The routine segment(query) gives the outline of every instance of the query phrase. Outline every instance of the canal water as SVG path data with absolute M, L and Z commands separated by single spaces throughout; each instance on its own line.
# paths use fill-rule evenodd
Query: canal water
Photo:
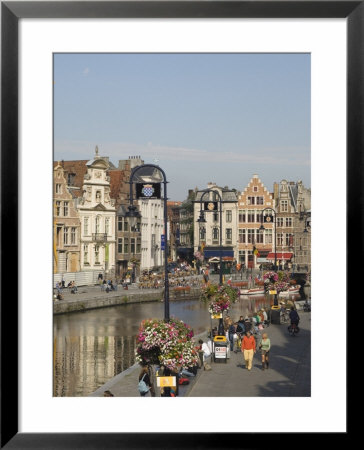
M 161 301 L 151 303 L 123 305 L 54 316 L 54 327 L 53 340 L 54 350 L 53 395 L 59 397 L 69 396 L 74 397 L 89 395 L 109 380 L 135 363 L 134 355 L 136 344 L 135 340 L 140 322 L 147 318 L 153 318 L 164 319 L 164 305 Z M 192 327 L 196 335 L 210 328 L 211 321 L 207 306 L 198 300 L 178 300 L 170 302 L 170 316 L 179 318 Z M 233 305 L 229 312 L 230 317 L 236 322 L 241 315 L 249 315 L 267 305 L 268 300 L 263 296 L 245 297 L 239 299 L 237 303 Z M 213 320 L 213 326 L 217 326 L 218 320 Z

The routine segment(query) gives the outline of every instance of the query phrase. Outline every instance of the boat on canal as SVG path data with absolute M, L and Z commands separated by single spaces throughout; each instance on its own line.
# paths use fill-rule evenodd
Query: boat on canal
M 282 291 L 278 294 L 279 297 L 284 298 L 291 296 L 289 295 L 299 294 L 299 291 L 301 286 L 299 285 L 295 285 L 290 287 L 289 286 L 288 290 Z
M 264 295 L 265 292 L 264 287 L 255 287 L 257 288 L 244 289 L 240 290 L 240 295 Z

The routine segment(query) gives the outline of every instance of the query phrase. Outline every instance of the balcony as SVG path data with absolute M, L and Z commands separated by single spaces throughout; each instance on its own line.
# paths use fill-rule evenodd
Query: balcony
M 92 240 L 96 242 L 106 242 L 107 240 L 107 234 L 105 233 L 92 233 Z

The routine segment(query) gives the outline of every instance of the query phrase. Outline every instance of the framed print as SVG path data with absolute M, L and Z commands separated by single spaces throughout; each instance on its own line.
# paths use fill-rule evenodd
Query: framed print
M 265 433 L 270 443 L 297 424 L 293 431 L 307 436 L 311 432 L 339 433 L 346 437 L 346 365 L 335 370 L 335 384 L 341 388 L 335 399 L 341 407 L 335 418 L 323 419 L 326 410 L 329 414 L 332 385 L 321 378 L 313 383 L 312 398 L 292 399 L 299 405 L 294 426 L 288 410 L 294 403 L 256 398 L 252 399 L 259 412 L 247 429 L 229 421 L 229 413 L 238 400 L 212 397 L 198 403 L 186 398 L 176 399 L 172 407 L 158 400 L 144 404 L 144 399 L 61 398 L 52 398 L 50 366 L 53 356 L 51 306 L 47 298 L 53 270 L 49 262 L 52 222 L 51 212 L 53 123 L 52 108 L 52 57 L 54 53 L 116 53 L 215 53 L 312 53 L 312 176 L 317 192 L 313 205 L 316 230 L 312 251 L 316 262 L 315 288 L 320 299 L 312 324 L 315 343 L 323 339 L 319 319 L 329 308 L 332 321 L 339 308 L 345 322 L 347 300 L 353 280 L 359 278 L 359 267 L 350 256 L 354 238 L 362 235 L 362 165 L 363 128 L 364 6 L 362 1 L 206 1 L 164 1 L 58 2 L 6 1 L 1 3 L 1 334 L 1 446 L 5 448 L 142 448 L 150 446 L 225 448 L 227 437 L 230 445 L 239 445 L 245 433 Z M 315 352 L 312 371 L 314 379 L 325 365 Z M 264 410 L 269 416 L 269 424 L 263 428 L 256 422 Z M 322 289 L 330 279 L 335 296 Z M 325 43 L 321 43 L 320 29 L 325 31 Z M 341 350 L 346 355 L 344 337 Z M 328 221 L 335 213 L 336 221 Z

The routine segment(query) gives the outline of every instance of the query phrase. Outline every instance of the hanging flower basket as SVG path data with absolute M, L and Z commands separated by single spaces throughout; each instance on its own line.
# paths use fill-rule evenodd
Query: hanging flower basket
M 169 322 L 157 319 L 149 319 L 145 320 L 141 323 L 137 337 L 136 361 L 143 365 L 152 364 L 163 365 L 173 371 L 177 371 L 182 368 L 186 369 L 193 366 L 197 365 L 198 359 L 198 354 L 196 350 L 194 341 L 192 340 L 193 334 L 192 328 L 177 318 L 172 318 Z
M 229 309 L 232 303 L 235 303 L 238 297 L 238 288 L 227 285 L 220 286 L 216 284 L 209 284 L 206 288 L 202 289 L 200 300 L 204 302 L 209 304 L 208 309 L 211 314 L 220 314 Z

